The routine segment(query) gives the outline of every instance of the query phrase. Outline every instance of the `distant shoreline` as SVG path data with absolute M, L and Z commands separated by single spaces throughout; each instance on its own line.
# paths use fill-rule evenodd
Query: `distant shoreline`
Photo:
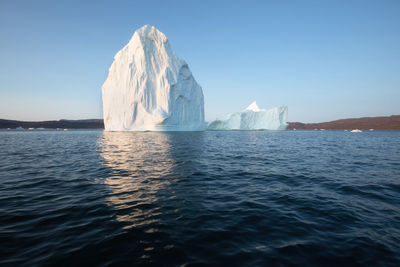
M 400 115 L 393 115 L 391 116 L 369 117 L 342 119 L 328 122 L 314 123 L 288 122 L 287 130 L 313 130 L 317 129 L 319 130 L 323 129 L 328 130 L 351 130 L 353 129 L 368 130 L 372 129 L 377 130 L 400 130 Z M 67 120 L 37 121 L 24 121 L 0 119 L 0 129 L 15 129 L 19 127 L 26 129 L 32 128 L 57 129 L 104 129 L 104 124 L 102 119 Z
M 47 121 L 26 121 L 10 120 L 0 119 L 0 129 L 8 129 L 6 128 L 15 129 L 21 127 L 25 129 L 33 128 L 56 129 L 104 129 L 103 119 L 96 119 L 74 120 L 61 120 L 55 121 L 57 120 Z
M 328 122 L 314 123 L 289 122 L 287 130 L 313 130 L 317 129 L 334 130 L 351 130 L 353 129 L 368 130 L 372 129 L 377 130 L 400 130 L 400 115 L 393 115 L 391 116 L 369 117 L 342 119 Z

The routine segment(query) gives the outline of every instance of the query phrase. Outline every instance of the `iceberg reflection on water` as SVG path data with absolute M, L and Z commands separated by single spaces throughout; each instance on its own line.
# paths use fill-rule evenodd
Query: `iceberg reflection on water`
M 184 153 L 192 153 L 194 146 L 187 142 L 185 144 L 185 136 L 196 134 L 201 143 L 202 132 L 171 133 L 153 132 L 110 132 L 104 131 L 99 140 L 100 154 L 105 164 L 111 171 L 112 175 L 106 178 L 104 183 L 108 186 L 111 192 L 108 197 L 108 204 L 112 206 L 118 211 L 116 217 L 119 222 L 123 223 L 125 229 L 133 227 L 144 227 L 146 231 L 155 231 L 156 225 L 159 222 L 161 213 L 159 210 L 166 207 L 161 207 L 157 203 L 160 197 L 166 196 L 162 191 L 170 190 L 170 184 L 179 182 L 179 180 L 186 177 L 186 173 L 192 170 L 191 161 L 177 160 L 174 153 L 178 153 L 182 154 L 182 151 L 174 151 L 174 143 L 179 142 L 184 145 L 187 145 Z M 167 192 L 168 198 L 176 198 L 173 192 Z

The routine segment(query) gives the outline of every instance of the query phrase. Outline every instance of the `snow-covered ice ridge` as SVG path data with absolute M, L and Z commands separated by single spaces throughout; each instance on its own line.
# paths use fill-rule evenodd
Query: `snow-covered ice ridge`
M 285 130 L 287 126 L 287 112 L 288 110 L 286 106 L 279 107 L 268 109 L 260 109 L 255 101 L 246 108 L 246 109 L 241 112 L 237 112 L 229 115 L 226 120 L 216 120 L 212 122 L 208 125 L 207 129 L 212 130 Z
M 103 111 L 105 130 L 110 131 L 191 131 L 204 130 L 206 126 L 204 119 L 204 101 L 202 89 L 195 80 L 186 62 L 175 55 L 166 36 L 153 26 L 146 25 L 136 31 L 128 44 L 119 51 L 115 56 L 107 78 L 102 87 Z

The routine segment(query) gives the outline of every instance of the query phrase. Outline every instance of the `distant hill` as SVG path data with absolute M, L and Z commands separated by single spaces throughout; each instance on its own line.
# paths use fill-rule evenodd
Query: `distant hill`
M 97 119 L 75 120 L 69 120 L 47 121 L 42 121 L 36 122 L 26 121 L 8 120 L 0 119 L 0 129 L 5 129 L 9 128 L 14 129 L 18 127 L 26 128 L 39 128 L 54 129 L 58 128 L 63 129 L 65 128 L 70 129 L 104 129 L 103 119 Z
M 325 129 L 328 130 L 350 130 L 355 129 L 366 130 L 370 129 L 381 130 L 400 130 L 400 115 L 391 115 L 393 116 L 377 117 L 368 117 L 358 118 L 342 119 L 328 122 L 316 123 L 289 122 L 288 130 L 296 129 L 301 130 Z
M 348 130 L 357 129 L 366 130 L 370 129 L 381 130 L 400 130 L 400 115 L 391 115 L 393 116 L 377 117 L 354 118 L 337 120 L 329 122 L 313 123 L 289 122 L 288 130 L 298 129 L 299 130 L 312 130 L 316 129 L 337 130 Z M 58 128 L 63 129 L 104 129 L 103 119 L 70 120 L 46 121 L 40 121 L 36 122 L 26 121 L 8 120 L 0 119 L 0 129 L 5 129 L 9 128 L 13 129 L 20 127 L 27 129 L 30 128 L 39 128 L 54 129 Z

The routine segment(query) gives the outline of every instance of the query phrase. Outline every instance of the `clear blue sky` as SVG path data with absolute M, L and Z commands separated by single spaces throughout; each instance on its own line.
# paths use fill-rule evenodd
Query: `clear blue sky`
M 284 1 L 171 1 L 39 1 L 0 0 L 0 118 L 30 120 L 101 118 L 101 87 L 116 52 L 127 43 L 136 29 L 146 24 L 153 25 L 166 34 L 176 54 L 187 61 L 196 79 L 204 90 L 206 119 L 224 118 L 228 113 L 241 110 L 255 100 L 263 109 L 286 104 L 289 108 L 289 121 L 317 122 L 352 117 L 400 114 L 400 0 L 322 1 Z

